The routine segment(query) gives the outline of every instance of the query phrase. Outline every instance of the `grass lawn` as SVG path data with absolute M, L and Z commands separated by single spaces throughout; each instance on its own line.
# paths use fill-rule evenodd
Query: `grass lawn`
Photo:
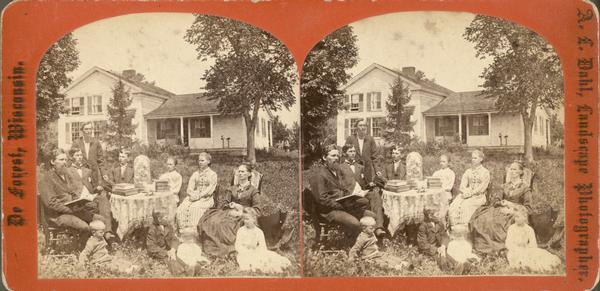
M 215 277 L 236 276 L 240 277 L 253 276 L 299 276 L 300 265 L 299 256 L 300 252 L 298 186 L 298 159 L 296 151 L 296 155 L 288 153 L 274 156 L 259 155 L 256 170 L 263 174 L 262 193 L 268 196 L 273 203 L 265 210 L 269 212 L 278 209 L 286 210 L 288 214 L 285 226 L 295 228 L 294 234 L 287 248 L 278 252 L 286 257 L 292 262 L 292 266 L 280 274 L 265 274 L 257 272 L 245 272 L 239 271 L 235 260 L 219 259 L 200 269 L 198 276 L 203 277 Z M 132 275 L 114 273 L 94 266 L 83 268 L 77 267 L 77 260 L 78 252 L 72 252 L 66 256 L 52 256 L 39 254 L 38 274 L 39 278 L 91 278 L 124 277 L 154 278 L 159 277 L 172 277 L 166 266 L 147 256 L 145 249 L 140 248 L 134 241 L 124 241 L 115 254 L 126 258 L 141 267 L 140 272 Z M 229 185 L 235 168 L 239 165 L 241 158 L 224 157 L 213 157 L 211 168 L 218 174 L 220 186 Z M 183 176 L 185 188 L 190 176 L 197 168 L 197 163 L 195 158 L 188 157 L 180 160 L 177 166 L 179 173 Z M 152 177 L 157 178 L 165 169 L 165 156 L 152 160 Z M 43 247 L 43 236 L 40 232 L 38 239 L 38 244 L 40 251 Z M 67 248 L 69 244 L 60 246 Z
M 411 265 L 402 271 L 383 268 L 374 264 L 360 262 L 349 265 L 347 261 L 347 249 L 341 249 L 342 234 L 334 230 L 333 235 L 322 244 L 319 249 L 313 249 L 315 236 L 313 227 L 306 220 L 303 224 L 304 276 L 447 276 L 452 274 L 441 271 L 434 260 L 419 253 L 416 246 L 408 246 L 403 237 L 399 236 L 384 241 L 383 251 L 400 257 Z M 536 161 L 528 167 L 536 173 L 535 181 L 537 188 L 533 197 L 533 208 L 535 212 L 552 207 L 563 211 L 564 205 L 564 165 L 562 156 L 538 154 Z M 499 256 L 486 256 L 471 270 L 470 275 L 523 275 L 532 273 L 510 269 L 506 258 Z M 499 153 L 485 155 L 484 166 L 490 171 L 492 178 L 492 193 L 499 193 L 506 166 L 515 158 L 511 155 Z M 455 189 L 459 187 L 461 174 L 469 167 L 470 157 L 469 153 L 452 153 L 450 166 L 456 173 Z M 423 156 L 423 175 L 428 176 L 439 168 L 437 156 Z M 561 258 L 563 262 L 559 267 L 546 274 L 551 275 L 564 275 L 565 271 L 564 256 L 564 247 L 552 251 Z M 309 177 L 311 170 L 303 171 L 303 177 Z M 304 178 L 302 187 L 308 187 L 308 179 Z

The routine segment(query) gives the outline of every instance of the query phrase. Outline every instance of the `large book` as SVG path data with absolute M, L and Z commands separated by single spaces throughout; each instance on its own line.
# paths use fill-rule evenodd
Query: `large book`
M 340 197 L 335 199 L 335 201 L 339 202 L 343 200 L 354 198 L 360 198 L 365 197 L 368 192 L 368 190 L 362 190 L 358 191 L 355 191 L 354 193 L 344 196 Z

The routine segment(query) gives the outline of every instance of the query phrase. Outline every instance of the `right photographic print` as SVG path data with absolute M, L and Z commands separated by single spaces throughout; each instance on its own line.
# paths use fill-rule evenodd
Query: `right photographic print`
M 326 36 L 308 53 L 303 66 L 300 85 L 301 105 L 303 244 L 304 276 L 402 276 L 565 275 L 564 202 L 564 102 L 563 75 L 559 58 L 552 45 L 542 36 L 522 25 L 495 17 L 460 12 L 403 12 L 367 18 L 344 26 Z

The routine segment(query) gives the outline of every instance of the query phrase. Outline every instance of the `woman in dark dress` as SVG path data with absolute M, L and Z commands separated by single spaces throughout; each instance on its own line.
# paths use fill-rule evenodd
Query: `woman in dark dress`
M 507 177 L 505 183 L 502 187 L 503 192 L 501 197 L 492 197 L 489 204 L 481 207 L 474 213 L 469 223 L 473 242 L 473 249 L 478 252 L 483 253 L 491 253 L 503 249 L 506 238 L 506 233 L 508 228 L 514 221 L 514 217 L 515 213 L 520 212 L 527 215 L 531 210 L 531 171 L 524 169 L 522 165 L 518 162 L 513 162 L 507 170 Z
M 239 184 L 228 188 L 224 193 L 224 196 L 217 200 L 219 204 L 216 209 L 208 209 L 200 219 L 198 226 L 198 231 L 202 245 L 203 252 L 209 255 L 219 257 L 225 257 L 235 250 L 235 242 L 237 231 L 243 224 L 242 214 L 245 208 L 253 208 L 260 216 L 260 193 L 250 184 L 252 166 L 244 164 L 238 167 L 236 174 L 238 177 Z

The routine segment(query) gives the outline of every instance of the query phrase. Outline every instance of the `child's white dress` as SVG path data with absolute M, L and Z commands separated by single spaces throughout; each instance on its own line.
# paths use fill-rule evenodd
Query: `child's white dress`
M 516 224 L 512 224 L 508 229 L 505 244 L 508 251 L 507 258 L 510 266 L 517 269 L 528 268 L 534 271 L 549 271 L 560 264 L 561 260 L 555 255 L 543 249 L 538 249 L 534 230 L 527 224 L 520 226 Z
M 235 249 L 237 252 L 237 260 L 240 270 L 261 271 L 268 273 L 278 273 L 284 271 L 282 270 L 291 265 L 291 262 L 286 258 L 274 252 L 267 249 L 263 232 L 258 227 L 250 228 L 243 226 L 238 231 L 236 236 Z
M 182 260 L 188 267 L 195 267 L 198 262 L 210 262 L 205 256 L 204 258 L 201 247 L 197 244 L 192 242 L 190 243 L 183 242 L 178 246 L 176 254 L 178 258 Z
M 466 239 L 462 238 L 458 238 L 450 241 L 447 246 L 446 251 L 447 255 L 453 259 L 458 263 L 462 263 L 467 262 L 468 259 L 479 259 L 472 251 L 472 246 Z

